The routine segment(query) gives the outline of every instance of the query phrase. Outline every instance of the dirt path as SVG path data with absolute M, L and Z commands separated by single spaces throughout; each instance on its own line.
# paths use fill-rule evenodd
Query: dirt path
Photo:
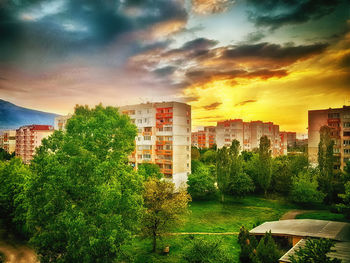
M 2 241 L 0 241 L 0 251 L 4 254 L 6 259 L 5 263 L 39 263 L 39 261 L 37 261 L 35 252 L 32 249 L 25 245 L 16 245 L 12 244 Z
M 279 219 L 282 220 L 295 219 L 297 215 L 305 213 L 314 212 L 314 210 L 292 210 L 287 212 Z

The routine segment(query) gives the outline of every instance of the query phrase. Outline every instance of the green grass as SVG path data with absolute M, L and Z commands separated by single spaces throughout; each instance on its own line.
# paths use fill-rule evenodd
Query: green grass
M 192 202 L 190 205 L 190 209 L 191 213 L 187 216 L 185 225 L 173 230 L 177 232 L 238 232 L 241 226 L 244 225 L 249 229 L 258 224 L 268 221 L 278 220 L 284 213 L 291 209 L 294 209 L 295 207 L 283 201 L 279 200 L 265 199 L 257 197 L 247 197 L 243 199 L 235 199 L 227 197 L 224 204 L 217 201 L 210 201 Z
M 192 239 L 200 238 L 198 236 L 183 235 L 185 236 L 168 236 L 159 241 L 157 253 L 152 253 L 151 248 L 152 246 L 150 240 L 135 239 L 132 245 L 132 251 L 133 255 L 132 262 L 139 263 L 156 263 L 160 262 L 169 263 L 177 262 L 181 263 L 186 261 L 183 260 L 183 256 L 186 251 L 187 247 L 191 244 Z M 224 248 L 232 257 L 232 262 L 239 262 L 238 257 L 239 249 L 236 235 L 232 236 L 210 236 L 201 236 L 202 238 L 210 240 L 211 239 L 220 239 Z M 166 246 L 170 246 L 170 252 L 168 255 L 164 255 L 161 250 Z
M 292 209 L 296 209 L 296 207 L 280 199 L 266 199 L 252 196 L 241 199 L 235 199 L 231 197 L 226 197 L 225 205 L 216 200 L 210 201 L 195 201 L 190 204 L 190 209 L 191 213 L 186 217 L 186 222 L 183 226 L 173 229 L 172 232 L 207 232 L 211 233 L 216 232 L 239 232 L 240 227 L 243 225 L 250 229 L 257 225 L 267 221 L 277 220 L 286 212 Z M 191 242 L 191 237 L 198 238 L 198 235 L 183 235 L 179 236 L 167 236 L 160 240 L 158 246 L 159 250 L 158 253 L 151 253 L 151 241 L 147 240 L 135 239 L 130 249 L 134 257 L 133 262 L 166 262 L 184 262 L 182 257 Z M 221 236 L 211 235 L 201 235 L 200 237 L 207 239 L 222 239 L 223 246 L 232 257 L 232 262 L 238 262 L 239 247 L 237 241 L 237 235 L 225 235 Z M 170 251 L 169 255 L 162 255 L 161 251 L 166 246 L 170 246 Z
M 297 219 L 314 219 L 325 220 L 336 221 L 345 222 L 349 222 L 349 220 L 347 220 L 343 214 L 331 213 L 333 212 L 325 211 L 315 211 L 317 212 L 312 212 L 301 214 L 296 216 Z

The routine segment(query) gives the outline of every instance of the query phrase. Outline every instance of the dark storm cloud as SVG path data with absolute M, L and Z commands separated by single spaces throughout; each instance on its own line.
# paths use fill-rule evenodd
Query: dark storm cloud
M 260 31 L 255 31 L 257 32 L 252 32 L 247 35 L 246 38 L 246 42 L 250 43 L 254 43 L 259 41 L 263 39 L 265 36 L 265 34 Z
M 212 80 L 228 80 L 228 79 L 232 80 L 236 78 L 243 78 L 247 79 L 258 78 L 266 80 L 267 79 L 274 77 L 280 78 L 288 75 L 288 72 L 285 70 L 270 70 L 266 69 L 253 71 L 248 71 L 241 69 L 226 71 L 222 70 L 220 66 L 216 69 L 206 70 L 207 69 L 197 70 L 190 70 L 186 73 L 186 77 L 192 81 L 196 83 L 200 83 L 205 82 Z
M 315 44 L 309 45 L 289 46 L 284 46 L 277 44 L 273 44 L 264 42 L 266 43 L 261 43 L 249 45 L 241 45 L 226 49 L 223 54 L 221 58 L 231 59 L 256 58 L 269 59 L 279 61 L 284 61 L 292 63 L 300 59 L 307 58 L 313 55 L 321 53 L 327 48 L 328 44 L 322 43 Z
M 266 26 L 275 29 L 287 24 L 291 24 L 302 23 L 312 20 L 318 19 L 322 17 L 330 14 L 334 11 L 338 4 L 343 1 L 335 0 L 331 1 L 327 0 L 263 0 L 265 1 L 257 0 L 248 0 L 248 2 L 254 7 L 254 11 L 250 13 L 249 18 L 258 26 Z
M 204 109 L 209 110 L 214 110 L 218 108 L 222 103 L 220 102 L 214 102 L 216 103 L 211 103 L 213 104 L 203 106 Z
M 75 52 L 87 52 L 110 43 L 123 34 L 146 29 L 153 25 L 173 19 L 187 21 L 187 14 L 183 5 L 178 1 L 153 0 L 127 1 L 122 2 L 117 0 L 106 1 L 86 0 L 39 0 L 22 2 L 17 6 L 14 1 L 5 1 L 0 4 L 0 59 L 7 61 L 17 57 L 21 58 L 23 54 L 34 53 L 48 53 L 52 56 L 60 56 Z M 137 49 L 137 44 L 133 43 Z
M 191 41 L 189 41 L 185 43 L 179 48 L 170 50 L 163 55 L 167 56 L 171 56 L 175 55 L 182 56 L 186 54 L 190 53 L 191 57 L 196 57 L 208 54 L 209 49 L 213 47 L 218 44 L 218 41 L 212 40 L 205 38 L 198 38 Z

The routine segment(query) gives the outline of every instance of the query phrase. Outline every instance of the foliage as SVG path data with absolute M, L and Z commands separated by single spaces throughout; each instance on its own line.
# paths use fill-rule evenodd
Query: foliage
M 224 249 L 221 240 L 215 239 L 211 240 L 207 240 L 203 238 L 195 238 L 189 247 L 186 251 L 184 257 L 183 257 L 186 262 L 193 263 L 210 263 L 215 262 L 219 263 L 232 262 L 232 258 Z
M 18 234 L 23 235 L 25 234 L 24 223 L 25 225 L 24 212 L 22 211 L 21 200 L 21 195 L 23 192 L 24 185 L 26 180 L 29 176 L 30 172 L 27 166 L 22 163 L 21 159 L 17 158 L 14 158 L 9 161 L 4 162 L 0 162 L 0 206 L 1 216 L 5 223 L 7 228 L 10 229 Z
M 239 233 L 238 238 L 238 242 L 240 246 L 240 252 L 239 256 L 240 262 L 244 262 L 248 263 L 251 262 L 255 262 L 257 259 L 256 248 L 258 244 L 256 239 L 255 236 L 249 234 L 249 231 L 243 226 L 242 226 Z
M 343 199 L 343 203 L 339 205 L 341 208 L 343 212 L 346 216 L 348 218 L 350 218 L 350 181 L 345 184 L 345 193 L 343 194 L 339 194 L 339 197 Z
M 333 150 L 334 142 L 331 138 L 331 129 L 329 126 L 325 125 L 320 128 L 319 134 L 320 132 L 320 141 L 318 147 L 318 159 L 319 169 L 322 176 L 331 177 L 333 174 L 333 166 L 334 160 Z
M 159 179 L 163 177 L 163 175 L 160 171 L 160 169 L 158 165 L 150 163 L 143 163 L 138 165 L 138 173 L 143 176 L 144 180 L 146 180 L 150 177 L 156 178 Z
M 247 162 L 251 160 L 253 156 L 253 153 L 248 151 L 242 151 L 241 154 L 244 161 L 245 162 Z
M 193 199 L 200 200 L 211 199 L 216 193 L 215 181 L 215 177 L 211 174 L 210 167 L 207 166 L 203 164 L 201 164 L 196 168 L 195 172 L 189 175 L 187 183 L 188 185 L 188 189 L 187 189 L 189 193 Z
M 230 160 L 229 151 L 226 147 L 222 147 L 222 148 L 218 150 L 217 155 L 216 170 L 217 180 L 217 184 L 219 189 L 221 193 L 222 201 L 224 201 L 224 195 L 229 193 L 231 188 L 230 187 L 230 164 L 229 166 Z
M 305 204 L 319 203 L 323 201 L 324 195 L 322 192 L 318 191 L 318 185 L 316 177 L 315 172 L 309 169 L 308 171 L 300 173 L 298 176 L 294 177 L 292 183 L 292 187 L 290 195 L 292 201 L 296 203 Z
M 297 175 L 301 172 L 302 172 L 308 169 L 309 165 L 308 157 L 307 154 L 297 154 L 299 155 L 288 156 L 289 163 L 292 174 L 296 176 Z
M 328 239 L 307 239 L 304 247 L 300 247 L 295 251 L 295 255 L 291 255 L 290 259 L 292 263 L 339 263 L 342 261 L 338 259 L 336 258 L 332 259 L 326 255 L 333 250 L 331 248 L 334 246 L 335 242 Z
M 145 210 L 142 221 L 142 234 L 147 237 L 151 237 L 153 241 L 153 247 L 152 252 L 156 251 L 157 238 L 162 234 L 166 232 L 171 228 L 182 223 L 184 218 L 183 216 L 187 211 L 188 203 L 191 199 L 190 195 L 183 190 L 180 190 L 175 194 L 175 188 L 173 183 L 163 180 L 163 181 L 153 178 L 149 178 L 144 185 L 144 204 Z
M 290 166 L 290 164 L 287 158 L 275 158 L 272 163 L 272 187 L 275 192 L 280 193 L 285 195 L 289 195 L 288 194 L 291 188 L 292 182 L 292 177 L 293 175 Z
M 263 191 L 264 191 L 265 195 L 266 196 L 268 188 L 270 187 L 272 170 L 271 172 L 271 153 L 270 149 L 271 143 L 267 136 L 263 136 L 260 138 L 259 151 L 259 167 L 257 179 L 258 183 Z
M 279 251 L 277 246 L 272 237 L 271 232 L 270 230 L 270 232 L 266 232 L 264 236 L 261 239 L 256 249 L 257 254 L 257 258 L 258 256 L 260 262 L 265 263 L 277 263 L 281 255 L 280 251 Z
M 91 109 L 86 106 L 77 106 L 74 114 L 68 122 L 66 132 L 56 132 L 47 139 L 43 140 L 31 165 L 33 174 L 26 183 L 25 199 L 27 207 L 27 224 L 33 235 L 30 240 L 42 262 L 115 262 L 124 244 L 130 240 L 137 227 L 141 216 L 142 198 L 141 193 L 142 179 L 127 162 L 127 157 L 134 148 L 134 139 L 136 135 L 136 128 L 127 116 L 119 114 L 116 108 L 99 105 Z
M 247 161 L 243 163 L 243 171 L 250 176 L 254 183 L 255 188 L 256 192 L 257 190 L 261 190 L 260 186 L 258 182 L 259 164 L 260 163 L 258 154 L 254 153 L 253 153 L 252 157 Z
M 211 149 L 210 149 L 206 151 L 205 151 L 201 157 L 200 156 L 200 160 L 204 163 L 209 164 L 215 164 L 216 162 L 216 156 L 217 152 L 215 150 Z
M 199 152 L 198 148 L 192 146 L 191 149 L 191 160 L 199 160 L 200 156 L 200 152 Z
M 7 151 L 2 148 L 0 148 L 0 161 L 10 160 L 11 159 L 15 157 L 15 152 L 14 152 L 11 154 L 7 152 Z

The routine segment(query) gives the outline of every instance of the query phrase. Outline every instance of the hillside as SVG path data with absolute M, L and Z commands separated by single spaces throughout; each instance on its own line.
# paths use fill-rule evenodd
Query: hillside
M 24 125 L 35 124 L 43 124 L 54 125 L 54 119 L 57 114 L 49 113 L 30 109 L 18 106 L 6 101 L 0 99 L 0 130 L 7 129 L 14 129 Z

